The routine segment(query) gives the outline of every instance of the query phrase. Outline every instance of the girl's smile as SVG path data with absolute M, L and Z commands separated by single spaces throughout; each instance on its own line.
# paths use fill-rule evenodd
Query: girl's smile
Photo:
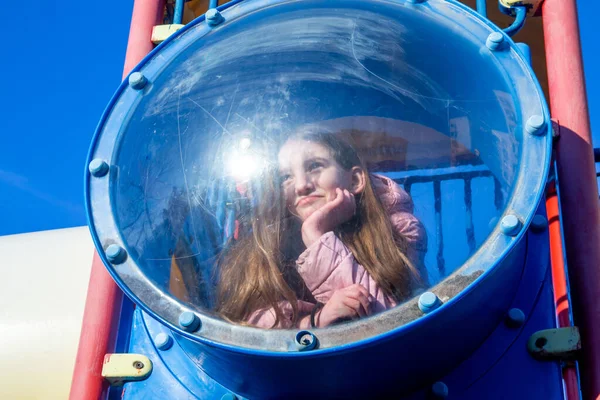
M 309 195 L 311 196 L 307 196 L 299 198 L 296 203 L 296 207 L 303 207 L 311 204 L 319 200 L 323 196 Z

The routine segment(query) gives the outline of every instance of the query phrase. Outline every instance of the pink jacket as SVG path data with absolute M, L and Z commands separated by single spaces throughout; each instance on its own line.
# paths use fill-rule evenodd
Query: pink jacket
M 384 294 L 377 284 L 356 260 L 351 252 L 333 232 L 328 232 L 304 251 L 296 262 L 297 268 L 300 275 L 316 300 L 322 303 L 327 303 L 335 291 L 358 283 L 365 287 L 375 299 L 372 310 L 375 314 L 396 305 L 395 301 Z M 424 256 L 427 249 L 427 237 L 423 226 L 413 214 L 413 203 L 411 197 L 399 186 L 389 178 L 378 175 L 371 175 L 374 188 L 388 214 L 394 230 L 402 235 L 407 239 L 409 246 L 408 256 L 418 268 L 424 282 L 428 281 L 423 262 Z M 258 310 L 251 315 L 247 322 L 258 327 L 267 328 L 273 327 L 275 320 L 275 314 L 272 308 Z M 281 302 L 280 306 L 286 318 L 278 323 L 278 328 L 292 328 L 293 313 L 291 305 L 286 302 Z M 298 305 L 300 317 L 305 316 L 312 311 L 314 304 L 299 300 Z M 309 325 L 305 319 L 301 325 Z M 308 328 L 308 326 L 299 326 L 299 328 Z

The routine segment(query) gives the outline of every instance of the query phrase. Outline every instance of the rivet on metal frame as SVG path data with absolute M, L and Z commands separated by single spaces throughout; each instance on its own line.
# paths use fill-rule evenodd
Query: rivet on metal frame
M 439 299 L 437 295 L 432 292 L 425 292 L 419 297 L 418 302 L 418 306 L 421 311 L 426 314 L 438 308 L 444 303 Z
M 98 159 L 94 159 L 89 163 L 88 168 L 89 172 L 95 177 L 102 177 L 106 175 L 109 171 L 109 166 L 104 160 Z
M 543 116 L 539 115 L 534 115 L 527 120 L 525 129 L 529 134 L 539 136 L 543 135 L 547 131 L 544 129 L 546 126 L 546 122 Z
M 109 262 L 113 264 L 119 264 L 125 261 L 127 256 L 127 252 L 121 247 L 115 244 L 110 244 L 105 250 L 105 254 Z
M 525 321 L 525 315 L 521 309 L 517 308 L 513 308 L 508 311 L 508 312 L 505 319 L 505 322 L 508 327 L 515 328 L 522 326 Z
M 508 236 L 516 236 L 520 232 L 522 225 L 521 221 L 514 215 L 510 214 L 503 217 L 500 224 L 501 229 L 504 234 Z
M 433 384 L 431 388 L 431 392 L 432 396 L 436 399 L 444 399 L 448 397 L 449 393 L 448 387 L 447 386 L 444 382 L 438 381 Z
M 223 23 L 224 19 L 221 13 L 215 8 L 211 8 L 206 12 L 205 17 L 206 20 L 209 26 L 214 26 L 219 25 L 222 21 Z
M 486 41 L 486 45 L 490 50 L 494 51 L 499 50 L 503 47 L 504 41 L 504 36 L 502 33 L 498 32 L 492 32 L 488 37 Z
M 129 86 L 136 90 L 140 90 L 144 88 L 148 82 L 146 78 L 142 73 L 138 72 L 134 72 L 129 76 L 128 80 Z
M 164 351 L 168 350 L 172 347 L 173 343 L 173 340 L 171 336 L 165 333 L 161 332 L 155 336 L 154 341 L 155 344 L 158 349 Z
M 546 230 L 548 226 L 548 222 L 546 217 L 544 215 L 538 214 L 533 217 L 531 224 L 531 227 L 532 231 L 537 232 L 542 232 Z
M 186 312 L 181 313 L 179 317 L 179 324 L 185 331 L 189 332 L 193 332 L 198 331 L 201 325 L 201 321 L 199 317 L 194 313 L 189 311 L 184 311 Z

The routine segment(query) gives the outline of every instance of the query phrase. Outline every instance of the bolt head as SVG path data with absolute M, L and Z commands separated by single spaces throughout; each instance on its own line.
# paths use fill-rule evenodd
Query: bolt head
M 435 398 L 440 399 L 444 399 L 448 397 L 449 393 L 449 392 L 448 388 L 446 384 L 442 382 L 436 382 L 432 385 L 431 390 L 432 394 Z
M 531 229 L 536 232 L 540 232 L 545 231 L 548 225 L 548 222 L 545 216 L 538 214 L 533 217 L 531 224 Z
M 486 45 L 489 49 L 493 51 L 498 50 L 501 48 L 504 42 L 504 36 L 502 33 L 498 32 L 492 32 L 488 37 L 486 41 Z
M 206 20 L 210 26 L 215 26 L 219 24 L 223 21 L 223 18 L 221 14 L 217 9 L 213 8 L 211 8 L 206 12 L 205 16 Z
M 143 369 L 145 365 L 144 364 L 143 362 L 138 360 L 139 361 L 134 361 L 132 365 L 134 368 L 139 370 Z
M 197 315 L 194 312 L 187 311 L 180 314 L 179 319 L 179 324 L 185 331 L 190 332 L 195 332 L 200 328 L 201 322 Z
M 505 322 L 506 322 L 507 326 L 514 328 L 516 328 L 522 326 L 525 321 L 525 315 L 521 309 L 517 308 L 513 308 L 508 311 Z
M 424 313 L 428 313 L 438 308 L 442 305 L 441 301 L 437 296 L 437 295 L 431 292 L 425 292 L 419 297 L 418 304 L 419 309 Z
M 119 264 L 125 261 L 127 253 L 126 252 L 123 248 L 115 244 L 111 244 L 106 248 L 105 252 L 106 256 L 109 261 L 110 262 L 114 264 Z
M 543 135 L 545 132 L 544 127 L 545 129 L 546 123 L 544 117 L 540 115 L 534 115 L 527 120 L 525 128 L 528 134 L 535 135 Z
M 134 72 L 129 76 L 128 80 L 130 87 L 131 87 L 136 90 L 140 90 L 144 88 L 145 87 L 147 83 L 147 79 L 146 78 L 142 73 L 138 72 Z
M 237 400 L 237 396 L 231 393 L 227 393 L 221 397 L 221 400 Z
M 318 341 L 315 335 L 308 331 L 304 330 L 297 333 L 295 338 L 297 349 L 301 351 L 311 350 L 317 347 Z
M 519 232 L 521 228 L 521 222 L 516 216 L 511 214 L 512 215 L 507 215 L 503 217 L 500 224 L 502 232 L 506 235 L 511 236 L 516 236 Z
M 164 333 L 159 333 L 159 334 L 155 336 L 154 341 L 157 348 L 164 351 L 169 349 L 171 348 L 173 344 L 173 340 L 171 336 Z
M 89 163 L 88 168 L 89 172 L 94 176 L 96 177 L 100 177 L 104 176 L 108 173 L 109 169 L 109 165 L 103 160 L 99 159 L 94 159 Z

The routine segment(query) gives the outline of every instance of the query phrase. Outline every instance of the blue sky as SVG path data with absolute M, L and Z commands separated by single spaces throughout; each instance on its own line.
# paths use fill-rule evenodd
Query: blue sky
M 120 82 L 133 4 L 133 0 L 121 0 L 114 2 L 81 2 L 71 3 L 35 0 L 26 4 L 11 1 L 3 5 L 5 18 L 3 31 L 13 36 L 4 42 L 3 55 L 0 65 L 0 135 L 2 142 L 0 149 L 0 235 L 86 225 L 83 204 L 83 169 L 88 147 L 96 125 L 106 104 Z
M 9 33 L 9 40 L 5 40 L 0 68 L 0 193 L 0 235 L 19 233 L 86 225 L 83 204 L 83 170 L 87 150 L 96 125 L 106 104 L 120 82 L 133 0 L 121 0 L 114 2 L 82 2 L 70 3 L 35 0 L 26 4 L 12 1 L 3 6 L 5 18 L 3 31 Z M 600 13 L 600 3 L 590 0 L 579 0 L 581 32 L 592 126 L 600 126 L 600 78 L 592 71 L 600 71 L 600 58 L 594 51 L 599 31 L 593 18 Z M 600 134 L 596 133 L 594 141 L 600 144 Z

